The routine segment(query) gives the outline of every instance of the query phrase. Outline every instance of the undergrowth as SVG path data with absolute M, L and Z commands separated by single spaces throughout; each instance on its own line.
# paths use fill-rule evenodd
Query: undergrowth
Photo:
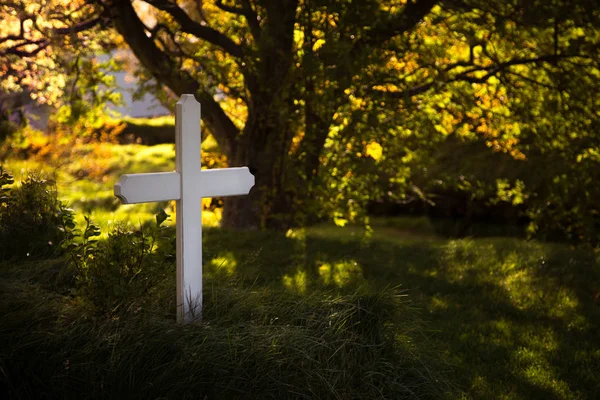
M 64 219 L 45 221 L 40 230 L 38 220 L 25 218 L 30 209 L 43 218 L 57 215 L 65 209 L 48 182 L 37 178 L 32 181 L 35 196 L 24 197 L 20 194 L 29 183 L 3 191 L 2 232 L 12 228 L 10 222 L 26 228 L 30 235 L 25 242 L 47 239 L 46 231 L 58 230 L 62 235 L 57 241 L 59 252 L 47 253 L 45 257 L 15 258 L 22 250 L 7 246 L 0 268 L 0 397 L 24 399 L 53 398 L 99 399 L 114 398 L 306 399 L 441 398 L 452 390 L 443 376 L 443 363 L 416 344 L 415 337 L 421 335 L 422 326 L 400 290 L 390 288 L 375 292 L 363 289 L 342 292 L 324 286 L 305 294 L 214 275 L 205 279 L 203 318 L 199 323 L 182 325 L 175 322 L 175 261 L 172 229 L 161 227 L 168 215 L 159 212 L 155 224 L 132 229 L 117 224 L 103 240 L 98 227 L 87 216 L 85 229 L 77 230 L 69 210 L 66 227 Z M 12 184 L 12 178 L 2 173 L 4 184 Z M 47 208 L 33 207 L 39 203 Z
M 224 285 L 210 281 L 206 284 L 203 321 L 181 326 L 165 316 L 167 308 L 175 315 L 174 302 L 166 302 L 142 313 L 134 310 L 110 317 L 87 314 L 82 297 L 62 295 L 49 289 L 49 281 L 28 281 L 22 278 L 18 282 L 2 280 L 0 291 L 4 300 L 0 307 L 3 323 L 0 328 L 0 378 L 6 398 L 121 398 L 136 399 L 159 398 L 246 398 L 306 399 L 441 398 L 450 388 L 424 353 L 411 342 L 420 329 L 418 321 L 401 296 L 392 289 L 376 294 L 356 293 L 341 296 L 327 291 L 314 292 L 309 296 L 234 284 Z
M 13 176 L 0 166 L 0 258 L 35 258 L 46 257 L 60 251 L 60 245 L 74 226 L 73 212 L 63 202 L 58 199 L 55 183 L 41 174 L 33 172 L 16 187 L 11 186 L 14 182 Z

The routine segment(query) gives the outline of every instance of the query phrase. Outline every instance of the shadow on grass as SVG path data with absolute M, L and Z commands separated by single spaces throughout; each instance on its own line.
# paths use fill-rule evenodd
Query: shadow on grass
M 439 351 L 451 366 L 449 378 L 464 391 L 451 398 L 500 399 L 594 399 L 600 397 L 599 303 L 600 265 L 598 253 L 557 245 L 502 238 L 448 240 L 426 235 L 416 237 L 391 227 L 373 232 L 372 239 L 365 239 L 359 229 L 316 228 L 279 234 L 270 232 L 238 232 L 209 229 L 204 230 L 205 321 L 195 328 L 173 328 L 173 320 L 163 316 L 174 315 L 175 277 L 169 278 L 154 301 L 163 313 L 159 321 L 140 319 L 108 320 L 93 316 L 83 322 L 77 319 L 78 296 L 68 294 L 73 282 L 45 285 L 60 275 L 61 261 L 9 267 L 0 263 L 3 324 L 0 328 L 4 348 L 0 348 L 0 384 L 6 371 L 35 371 L 31 376 L 22 376 L 23 388 L 40 378 L 45 386 L 55 381 L 79 386 L 86 374 L 99 379 L 98 393 L 156 393 L 146 382 L 151 378 L 173 395 L 190 394 L 177 380 L 191 366 L 195 371 L 184 384 L 215 397 L 226 394 L 243 399 L 257 393 L 294 398 L 285 384 L 302 391 L 304 397 L 332 392 L 353 399 L 352 390 L 372 390 L 360 383 L 366 370 L 374 386 L 382 382 L 410 398 L 410 391 L 431 383 L 436 374 L 414 378 L 429 367 L 419 358 L 428 351 Z M 401 287 L 411 306 L 390 312 L 388 287 Z M 395 338 L 385 331 L 391 323 L 402 328 L 396 344 L 402 349 L 396 356 L 409 355 L 408 364 L 387 358 Z M 425 330 L 411 315 L 416 307 L 425 323 Z M 53 364 L 39 369 L 30 363 L 44 363 L 47 355 Z M 67 386 L 50 393 L 74 393 Z M 172 230 L 165 230 L 164 240 L 172 241 Z M 65 381 L 56 371 L 75 378 Z M 429 392 L 431 398 L 440 398 L 440 393 Z M 406 381 L 417 386 L 404 389 Z M 63 309 L 65 299 L 74 302 Z M 90 368 L 89 358 L 99 367 Z M 383 347 L 382 332 L 388 335 Z
M 243 280 L 242 268 L 262 261 L 285 262 L 284 253 L 295 258 L 297 254 L 284 246 L 279 252 L 265 252 L 265 257 L 253 250 L 258 238 L 270 245 L 278 235 L 225 233 L 213 231 L 206 236 L 208 241 L 216 235 L 233 236 L 247 247 L 246 258 L 237 263 L 239 245 L 232 251 L 221 238 L 214 248 L 220 255 L 212 259 L 214 273 L 207 271 L 204 289 L 203 321 L 186 325 L 175 324 L 175 270 L 160 279 L 161 283 L 147 296 L 131 297 L 130 291 L 136 293 L 136 285 L 121 285 L 132 264 L 145 264 L 136 277 L 142 276 L 144 268 L 161 261 L 151 257 L 146 261 L 121 255 L 135 255 L 143 242 L 140 234 L 130 232 L 100 240 L 103 251 L 96 254 L 86 269 L 94 278 L 84 286 L 78 285 L 79 278 L 64 268 L 68 260 L 28 260 L 18 263 L 0 261 L 0 306 L 0 398 L 162 398 L 285 399 L 369 399 L 373 398 L 442 399 L 454 389 L 445 379 L 443 366 L 415 341 L 422 324 L 394 289 L 375 292 L 362 289 L 340 292 L 333 289 L 301 291 L 283 283 L 283 288 L 266 279 L 261 282 Z M 172 243 L 172 231 L 166 229 L 160 239 Z M 113 307 L 120 293 L 124 296 L 118 308 Z M 290 243 L 282 236 L 282 246 Z
M 271 233 L 208 231 L 205 237 L 206 261 L 214 259 L 218 262 L 204 262 L 207 275 L 221 279 L 240 279 L 250 285 L 260 284 L 306 294 L 323 287 L 335 288 L 342 293 L 360 287 L 375 292 L 389 286 L 402 285 L 431 330 L 421 344 L 427 346 L 427 341 L 443 350 L 445 359 L 456 367 L 454 381 L 460 384 L 468 397 L 485 399 L 494 398 L 519 399 L 592 399 L 600 397 L 599 295 L 600 279 L 598 257 L 593 251 L 575 250 L 556 244 L 543 244 L 506 238 L 443 240 L 433 238 L 415 241 L 386 231 L 386 238 L 365 241 L 359 235 L 338 237 L 309 231 L 284 236 Z

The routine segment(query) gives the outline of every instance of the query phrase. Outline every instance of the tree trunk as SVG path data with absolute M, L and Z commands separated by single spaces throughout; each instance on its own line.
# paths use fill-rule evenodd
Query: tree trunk
M 275 98 L 266 90 L 263 96 L 256 96 L 244 130 L 236 144 L 234 153 L 227 154 L 230 166 L 248 166 L 255 177 L 255 185 L 249 195 L 225 199 L 222 223 L 222 227 L 230 227 L 250 229 L 286 229 L 291 223 L 290 215 L 291 207 L 291 202 L 288 179 L 290 175 L 288 155 L 292 137 L 290 123 L 291 119 L 288 96 Z
M 293 97 L 291 93 L 295 83 L 292 69 L 294 57 L 294 32 L 298 0 L 269 0 L 264 2 L 264 17 L 260 25 L 261 29 L 255 48 L 247 54 L 234 43 L 215 30 L 204 27 L 189 18 L 185 11 L 168 2 L 156 2 L 165 12 L 170 13 L 180 24 L 199 32 L 196 36 L 225 49 L 233 58 L 237 58 L 244 70 L 247 93 L 248 119 L 241 133 L 217 102 L 212 92 L 207 90 L 188 72 L 180 67 L 179 60 L 161 49 L 153 36 L 148 36 L 146 28 L 137 15 L 130 1 L 114 1 L 110 9 L 115 26 L 140 61 L 160 83 L 167 85 L 175 94 L 193 93 L 202 105 L 202 118 L 209 126 L 221 149 L 227 155 L 230 167 L 249 166 L 255 177 L 255 185 L 249 195 L 225 199 L 222 225 L 226 227 L 245 228 L 283 228 L 289 224 L 290 197 L 285 183 L 288 154 L 292 137 L 290 126 L 293 116 Z
M 292 66 L 294 58 L 292 53 L 297 0 L 283 1 L 267 1 L 266 6 L 268 15 L 258 47 L 261 60 L 255 64 L 255 73 L 246 77 L 247 88 L 251 95 L 248 100 L 248 116 L 244 129 L 236 139 L 235 144 L 227 154 L 230 166 L 248 166 L 255 177 L 255 185 L 248 196 L 225 199 L 222 226 L 227 227 L 258 229 L 285 229 L 290 225 L 292 218 L 292 204 L 289 187 L 293 185 L 288 180 L 290 172 L 288 155 L 293 135 L 291 126 L 294 118 L 293 107 L 293 88 L 296 83 Z
M 255 185 L 247 196 L 225 198 L 222 221 L 222 226 L 230 228 L 257 229 L 286 229 L 291 222 L 289 218 L 290 202 L 285 188 L 284 175 L 282 168 L 283 157 L 273 152 L 273 146 L 268 146 L 259 151 L 253 149 L 244 156 L 240 156 L 235 164 L 248 166 L 255 177 Z M 261 136 L 266 134 L 261 132 Z M 247 160 L 245 163 L 241 159 Z

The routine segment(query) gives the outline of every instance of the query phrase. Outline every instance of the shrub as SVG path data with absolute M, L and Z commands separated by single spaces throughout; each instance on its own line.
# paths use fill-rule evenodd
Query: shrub
M 160 224 L 155 228 L 147 227 L 132 231 L 124 225 L 116 225 L 108 235 L 106 240 L 99 241 L 100 229 L 86 216 L 86 227 L 82 233 L 75 231 L 67 248 L 75 275 L 79 293 L 97 313 L 114 314 L 139 309 L 155 296 L 155 289 L 163 283 L 168 276 L 175 276 L 175 265 L 169 240 L 158 247 L 157 237 L 162 231 Z
M 23 258 L 28 257 L 37 258 L 46 257 L 60 252 L 62 242 L 74 227 L 73 212 L 62 202 L 58 199 L 55 183 L 39 173 L 33 172 L 22 182 L 20 186 L 8 188 L 3 187 L 14 183 L 12 176 L 0 166 L 0 258 Z

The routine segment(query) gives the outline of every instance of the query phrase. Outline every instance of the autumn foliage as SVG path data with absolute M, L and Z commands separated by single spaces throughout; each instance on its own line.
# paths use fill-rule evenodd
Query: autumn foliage
M 360 1 L 295 0 L 181 1 L 172 0 L 63 2 L 56 0 L 35 3 L 21 0 L 2 5 L 0 11 L 8 22 L 0 35 L 0 54 L 4 91 L 24 91 L 40 102 L 78 104 L 116 101 L 106 71 L 123 67 L 112 55 L 102 62 L 96 55 L 117 48 L 127 48 L 137 61 L 132 72 L 140 81 L 137 94 L 152 92 L 168 107 L 182 93 L 193 93 L 201 103 L 205 131 L 213 136 L 231 166 L 248 165 L 256 175 L 256 187 L 248 197 L 225 200 L 223 225 L 256 228 L 284 228 L 330 217 L 340 222 L 360 220 L 366 205 L 374 201 L 402 203 L 442 204 L 442 194 L 452 191 L 472 202 L 501 202 L 524 207 L 530 233 L 539 233 L 546 227 L 565 232 L 575 240 L 593 241 L 600 211 L 592 200 L 599 195 L 591 186 L 598 171 L 599 140 L 598 85 L 600 74 L 600 14 L 594 1 L 537 3 L 472 0 Z M 477 157 L 494 161 L 493 165 L 480 164 Z

